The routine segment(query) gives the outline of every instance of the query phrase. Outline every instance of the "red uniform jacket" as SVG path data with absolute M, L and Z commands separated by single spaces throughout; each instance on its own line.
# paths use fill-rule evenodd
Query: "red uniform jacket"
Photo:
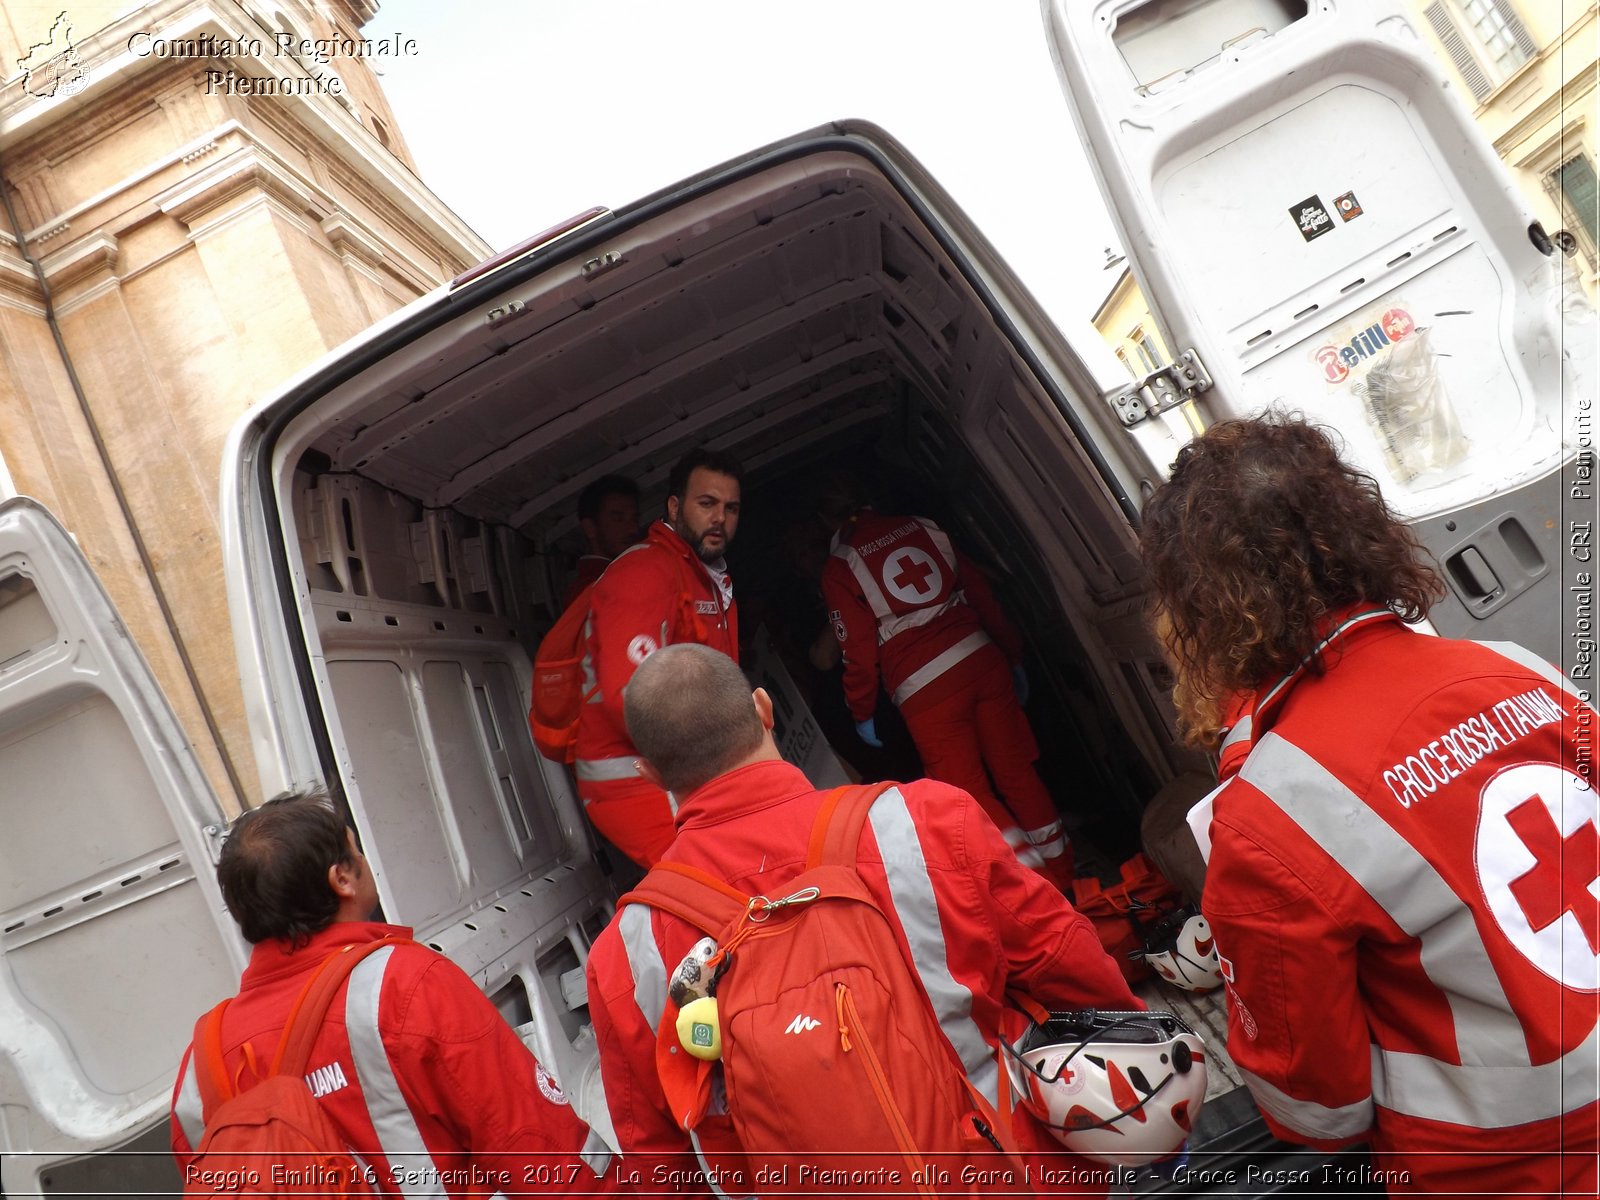
M 995 641 L 1013 664 L 1021 660 L 1022 640 L 1002 612 L 982 574 L 955 550 L 947 534 L 925 518 L 883 516 L 869 509 L 858 514 L 838 535 L 822 577 L 823 595 L 845 659 L 844 689 L 853 720 L 861 721 L 872 715 L 877 703 L 879 676 L 895 703 L 911 713 L 917 705 L 943 698 L 964 685 L 959 666 L 984 645 Z
M 863 835 L 858 870 L 891 921 L 904 952 L 917 971 L 945 1035 L 976 1086 L 994 1103 L 1006 1082 L 996 1052 L 1005 990 L 1017 988 L 1054 1007 L 1141 1008 L 1093 930 L 1039 874 L 1020 865 L 1014 853 L 969 795 L 945 784 L 925 780 L 897 786 L 875 802 Z M 605 1093 L 622 1150 L 657 1164 L 689 1148 L 670 1115 L 655 1070 L 655 1027 L 666 1004 L 665 981 L 702 933 L 683 921 L 639 905 L 628 905 L 595 942 L 588 963 L 590 1012 L 599 1041 Z M 703 868 L 746 894 L 771 893 L 803 870 L 811 828 L 826 793 L 815 791 L 800 770 L 780 760 L 743 766 L 688 795 L 677 812 L 678 836 L 664 857 Z M 1041 1127 L 1019 1130 L 1026 1146 L 1061 1149 Z M 819 1097 L 796 1097 L 797 1103 L 817 1103 Z
M 1386 610 L 1347 613 L 1325 643 L 1326 674 L 1302 670 L 1234 712 L 1230 760 L 1237 772 L 1216 798 L 1204 908 L 1222 957 L 1230 1008 L 1229 1049 L 1273 1129 L 1293 1140 L 1331 1147 L 1369 1136 L 1391 1192 L 1463 1190 L 1479 1194 L 1595 1194 L 1597 1006 L 1600 956 L 1600 861 L 1595 792 L 1576 772 L 1594 761 L 1579 750 L 1598 722 L 1558 673 L 1517 647 L 1444 640 L 1411 632 Z
M 352 1149 L 386 1182 L 390 1167 L 436 1194 L 463 1197 L 527 1191 L 579 1194 L 611 1190 L 578 1155 L 588 1149 L 603 1167 L 604 1153 L 554 1082 L 478 987 L 446 957 L 419 945 L 402 945 L 379 950 L 362 962 L 336 996 L 309 1059 L 307 1083 Z M 237 997 L 225 1010 L 222 1032 L 226 1066 L 248 1083 L 253 1062 L 263 1073 L 271 1063 L 290 1007 L 312 972 L 336 946 L 411 934 L 409 930 L 379 923 L 334 924 L 291 953 L 277 940 L 255 945 Z M 186 1171 L 203 1132 L 200 1095 L 190 1051 L 186 1051 L 172 1101 L 171 1142 L 181 1172 Z
M 685 542 L 663 521 L 651 525 L 645 540 L 629 548 L 610 563 L 591 592 L 584 685 L 586 694 L 599 687 L 581 712 L 576 752 L 579 778 L 611 778 L 604 774 L 586 774 L 584 764 L 617 761 L 617 778 L 633 780 L 634 750 L 623 719 L 623 688 L 647 655 L 667 644 L 698 642 L 719 650 L 738 660 L 737 608 L 725 575 L 718 582 Z

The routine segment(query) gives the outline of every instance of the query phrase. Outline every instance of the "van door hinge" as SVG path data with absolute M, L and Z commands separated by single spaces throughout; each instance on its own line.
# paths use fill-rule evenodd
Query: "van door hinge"
M 1112 401 L 1114 411 L 1123 425 L 1130 427 L 1135 426 L 1158 414 L 1176 407 L 1210 388 L 1214 382 L 1194 349 L 1188 349 L 1181 354 L 1176 362 L 1159 367 L 1130 389 L 1116 395 Z
M 206 824 L 202 829 L 209 857 L 213 867 L 218 865 L 223 844 L 227 837 L 229 829 L 228 823 L 221 824 Z

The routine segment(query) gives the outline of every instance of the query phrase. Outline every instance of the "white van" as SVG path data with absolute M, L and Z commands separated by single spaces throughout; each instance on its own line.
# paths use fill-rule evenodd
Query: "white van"
M 1587 419 L 1595 379 L 1548 288 L 1553 267 L 1520 200 L 1400 8 L 1383 0 L 1046 0 L 1046 20 L 1065 82 L 1137 275 L 1181 361 L 1139 387 L 1106 390 L 935 181 L 880 129 L 847 121 L 782 141 L 616 211 L 598 210 L 439 289 L 318 364 L 241 420 L 230 440 L 223 484 L 228 595 L 263 794 L 325 780 L 347 804 L 378 875 L 384 914 L 448 954 L 479 981 L 604 1133 L 580 967 L 617 894 L 561 769 L 538 757 L 525 731 L 530 657 L 569 576 L 575 495 L 600 474 L 626 472 L 659 500 L 669 466 L 690 445 L 726 447 L 747 463 L 746 518 L 731 560 L 750 628 L 767 611 L 759 677 L 780 689 L 786 744 L 820 775 L 836 770 L 803 683 L 786 674 L 783 568 L 773 550 L 819 474 L 844 465 L 935 517 L 995 573 L 998 594 L 1027 636 L 1043 769 L 1082 841 L 1111 863 L 1144 843 L 1183 874 L 1182 809 L 1211 784 L 1209 763 L 1178 746 L 1135 542 L 1139 505 L 1193 426 L 1283 401 L 1335 425 L 1445 564 L 1453 594 L 1433 615 L 1441 633 L 1520 639 L 1586 681 L 1586 568 L 1593 495 Z M 0 776 L 8 803 L 0 853 L 0 1193 L 99 1195 L 173 1188 L 164 1114 L 177 1061 L 197 1014 L 234 987 L 245 954 L 213 883 L 221 810 L 141 658 L 67 533 L 33 502 L 0 507 Z M 1224 1067 L 1195 1139 L 1217 1171 L 1270 1147 L 1244 1092 Z M 1187 1009 L 1215 1035 L 1223 1021 L 1215 998 Z

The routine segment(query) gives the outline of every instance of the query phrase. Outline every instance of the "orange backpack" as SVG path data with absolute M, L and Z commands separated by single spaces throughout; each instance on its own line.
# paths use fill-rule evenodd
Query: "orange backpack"
M 539 643 L 534 657 L 529 725 L 536 748 L 547 759 L 569 765 L 575 761 L 580 714 L 599 684 L 586 692 L 583 687 L 587 621 L 590 611 L 590 598 L 595 585 L 591 584 L 576 596 Z M 688 571 L 679 558 L 672 556 L 679 575 L 680 630 L 687 628 L 689 640 L 708 644 L 709 634 L 697 610 Z
M 312 1049 L 334 995 L 356 965 L 371 952 L 407 939 L 386 938 L 360 945 L 347 945 L 331 953 L 303 988 L 292 1007 L 268 1076 L 241 1092 L 225 1068 L 220 1021 L 229 1001 L 225 1000 L 199 1020 L 192 1052 L 206 1128 L 185 1176 L 184 1196 L 336 1196 L 376 1194 L 374 1171 L 358 1159 L 302 1078 Z
M 673 914 L 718 939 L 720 950 L 707 966 L 714 976 L 726 1118 L 714 1063 L 691 1057 L 677 1042 L 678 1007 L 669 999 L 659 1027 L 656 1066 L 676 1119 L 715 1158 L 730 1157 L 741 1176 L 724 1175 L 722 1190 L 731 1194 L 801 1192 L 847 1195 L 856 1193 L 967 1194 L 961 1169 L 998 1145 L 981 1134 L 973 1119 L 1004 1137 L 1000 1118 L 968 1082 L 885 915 L 856 870 L 858 841 L 870 805 L 891 784 L 838 788 L 828 796 L 814 824 L 806 868 L 774 897 L 747 897 L 703 871 L 676 862 L 659 863 L 620 904 L 642 903 Z
M 574 761 L 580 712 L 594 690 L 585 693 L 583 686 L 583 661 L 586 645 L 585 633 L 590 609 L 591 584 L 578 594 L 539 643 L 534 659 L 529 724 L 535 745 L 543 756 L 556 762 L 570 764 Z

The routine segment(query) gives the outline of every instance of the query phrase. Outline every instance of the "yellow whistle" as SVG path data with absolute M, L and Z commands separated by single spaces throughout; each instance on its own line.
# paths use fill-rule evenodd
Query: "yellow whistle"
M 716 998 L 712 997 L 701 997 L 680 1008 L 676 1023 L 676 1030 L 680 1043 L 686 1052 L 699 1059 L 711 1061 L 721 1059 L 722 1045 Z

